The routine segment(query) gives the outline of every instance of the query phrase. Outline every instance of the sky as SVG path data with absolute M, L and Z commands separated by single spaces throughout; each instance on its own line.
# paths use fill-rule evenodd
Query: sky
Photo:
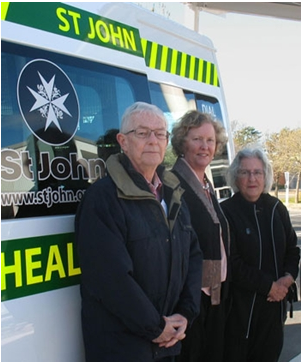
M 221 83 L 223 87 L 230 121 L 236 121 L 239 126 L 249 126 L 253 127 L 264 135 L 278 132 L 285 127 L 292 129 L 301 127 L 301 22 L 249 15 L 228 13 L 223 15 L 216 15 L 203 11 L 199 15 L 199 33 L 209 37 L 212 41 L 217 51 L 217 57 L 221 79 Z M 165 2 L 165 12 L 169 14 L 169 18 L 193 29 L 194 17 L 194 12 L 182 3 L 170 2 Z M 159 3 L 153 3 L 157 12 L 164 13 Z

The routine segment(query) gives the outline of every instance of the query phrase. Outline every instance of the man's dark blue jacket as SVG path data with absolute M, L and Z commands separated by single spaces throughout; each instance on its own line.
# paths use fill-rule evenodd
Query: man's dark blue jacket
M 189 215 L 186 205 L 181 200 L 182 190 L 176 177 L 171 172 L 156 170 L 163 183 L 163 198 L 167 208 L 167 212 L 151 192 L 143 176 L 135 171 L 127 157 L 121 154 L 110 157 L 107 161 L 108 175 L 95 183 L 87 190 L 77 213 L 75 222 L 76 236 L 81 272 L 82 319 L 83 333 L 87 361 L 149 361 L 160 360 L 164 357 L 178 354 L 180 350 L 180 342 L 171 348 L 161 348 L 151 342 L 162 333 L 165 324 L 162 317 L 178 313 L 184 316 L 191 322 L 198 315 L 200 299 L 202 256 L 196 236 L 190 224 Z

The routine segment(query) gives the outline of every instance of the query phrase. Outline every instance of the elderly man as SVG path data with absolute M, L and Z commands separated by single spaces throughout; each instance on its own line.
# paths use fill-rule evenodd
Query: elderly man
M 156 106 L 141 102 L 138 102 L 128 108 L 123 116 L 120 131 L 116 136 L 123 153 L 111 156 L 107 161 L 107 176 L 93 184 L 87 191 L 77 213 L 75 225 L 81 271 L 82 321 L 83 335 L 87 361 L 171 361 L 180 351 L 181 341 L 185 336 L 185 330 L 198 314 L 200 297 L 202 256 L 196 236 L 191 227 L 186 205 L 182 201 L 182 190 L 175 176 L 161 167 L 169 137 L 165 116 Z

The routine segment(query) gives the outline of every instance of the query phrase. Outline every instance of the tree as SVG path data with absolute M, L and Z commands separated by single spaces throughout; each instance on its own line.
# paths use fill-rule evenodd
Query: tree
M 177 160 L 177 156 L 174 153 L 171 145 L 170 143 L 166 150 L 165 157 L 163 163 L 166 168 L 171 169 L 176 161 Z
M 297 177 L 295 201 L 297 204 L 299 200 L 299 193 L 301 177 L 301 129 L 299 128 L 293 130 L 287 129 L 289 128 L 284 128 L 280 133 L 280 139 L 283 144 L 282 145 L 285 149 L 285 154 L 283 150 L 285 164 L 284 169 L 291 174 Z
M 273 176 L 275 188 L 275 196 L 278 197 L 279 181 L 284 172 L 284 162 L 281 157 L 281 152 L 280 137 L 279 133 L 271 133 L 267 138 L 266 143 L 265 141 L 266 149 L 267 153 L 273 169 Z
M 299 193 L 301 177 L 301 129 L 299 128 L 292 130 L 288 128 L 284 128 L 278 133 L 274 133 L 268 136 L 266 142 L 266 149 L 272 165 L 274 173 L 275 189 L 275 195 L 278 196 L 279 179 L 284 176 L 284 172 L 288 171 L 289 173 L 297 177 L 296 189 L 295 202 L 299 202 Z
M 245 126 L 241 124 L 234 120 L 231 124 L 234 144 L 236 153 L 240 150 L 246 147 L 254 147 L 260 144 L 261 143 L 262 133 L 254 128 L 255 127 Z

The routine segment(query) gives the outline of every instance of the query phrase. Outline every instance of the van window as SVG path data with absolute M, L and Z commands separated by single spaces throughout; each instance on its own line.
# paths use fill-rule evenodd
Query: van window
M 150 102 L 149 90 L 146 76 L 138 73 L 90 61 L 23 46 L 2 41 L 1 65 L 1 93 L 2 97 L 1 108 L 1 162 L 2 166 L 1 177 L 1 193 L 2 219 L 20 217 L 53 215 L 74 213 L 85 189 L 96 180 L 103 177 L 105 170 L 105 162 L 109 155 L 120 151 L 116 138 L 122 116 L 126 108 L 136 101 Z
M 169 85 L 150 82 L 149 84 L 152 103 L 158 106 L 165 114 L 166 118 L 168 122 L 169 131 L 171 131 L 173 124 L 186 112 L 191 109 L 196 109 L 195 96 L 193 92 L 184 90 L 180 88 Z

